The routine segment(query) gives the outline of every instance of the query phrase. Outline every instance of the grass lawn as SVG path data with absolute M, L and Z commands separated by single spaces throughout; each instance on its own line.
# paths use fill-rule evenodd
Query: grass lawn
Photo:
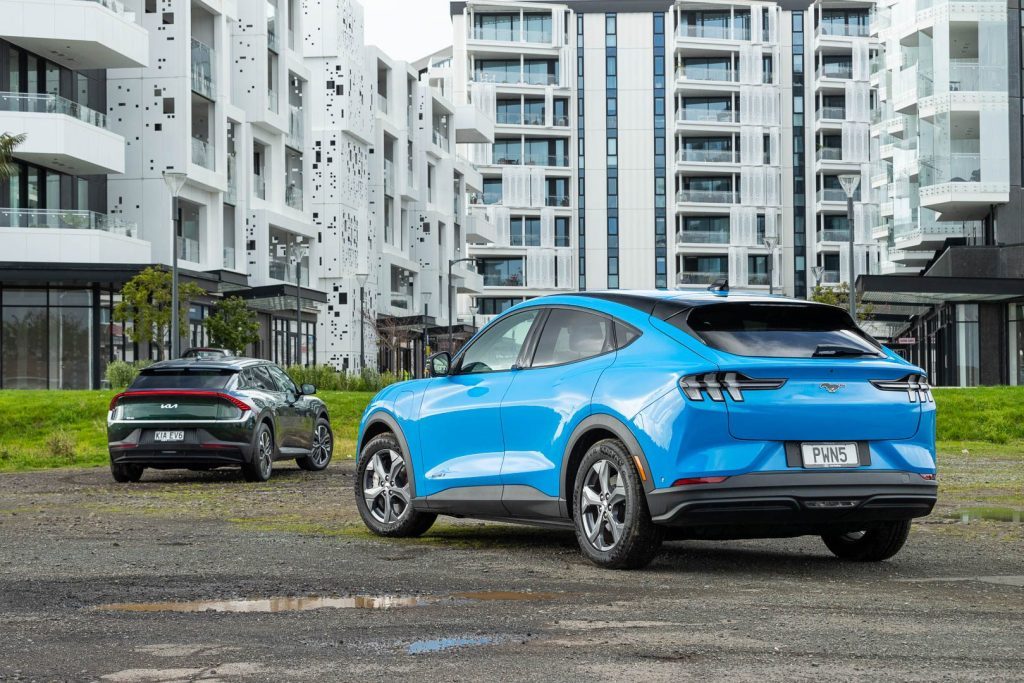
M 107 464 L 105 422 L 108 404 L 115 391 L 0 391 L 0 471 L 77 466 L 94 466 Z M 979 457 L 996 457 L 1009 463 L 1024 461 L 1024 387 L 988 387 L 969 389 L 936 389 L 940 462 L 955 462 L 975 454 Z M 328 403 L 337 441 L 336 458 L 353 457 L 359 418 L 373 394 L 350 392 L 323 392 L 319 396 Z M 964 494 L 982 493 L 983 485 L 962 481 Z
M 74 466 L 98 466 L 107 464 L 106 418 L 109 401 L 116 392 L 110 391 L 0 391 L 0 471 L 24 470 Z M 357 392 L 324 392 L 319 395 L 328 405 L 336 438 L 335 457 L 353 457 L 359 420 L 373 394 Z

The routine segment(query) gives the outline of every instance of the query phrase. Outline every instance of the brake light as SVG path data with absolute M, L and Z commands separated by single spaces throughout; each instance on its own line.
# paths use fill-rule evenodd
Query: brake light
M 786 379 L 754 379 L 736 372 L 714 372 L 683 377 L 679 382 L 681 388 L 688 399 L 695 401 L 702 401 L 704 392 L 713 402 L 725 402 L 725 392 L 736 402 L 744 401 L 743 391 L 752 391 L 775 390 L 779 389 L 786 383 Z
M 127 392 L 120 392 L 113 397 L 110 402 L 108 410 L 112 412 L 115 408 L 118 402 L 122 397 L 126 395 Z
M 716 484 L 724 482 L 729 477 L 723 476 L 713 476 L 709 477 L 683 478 L 673 482 L 672 486 L 682 486 L 706 484 Z
M 898 380 L 871 380 L 871 384 L 881 390 L 886 391 L 907 392 L 910 402 L 930 403 L 934 402 L 930 386 L 925 375 L 917 374 L 910 374 Z
M 149 397 L 184 396 L 215 397 L 227 401 L 242 411 L 243 413 L 252 409 L 245 402 L 227 393 L 217 391 L 201 390 L 141 390 L 137 391 L 128 391 L 120 393 L 113 398 L 110 405 L 110 409 L 113 410 L 119 400 L 124 397 Z

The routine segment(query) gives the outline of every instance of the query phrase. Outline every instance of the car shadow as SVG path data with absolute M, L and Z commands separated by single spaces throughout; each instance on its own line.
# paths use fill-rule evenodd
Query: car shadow
M 239 469 L 204 470 L 169 470 L 147 469 L 140 481 L 131 486 L 142 486 L 148 483 L 156 484 L 179 483 L 229 483 L 233 482 L 247 483 L 244 477 Z M 265 484 L 272 484 L 276 481 L 301 479 L 306 472 L 297 467 L 280 469 L 275 468 L 271 477 Z

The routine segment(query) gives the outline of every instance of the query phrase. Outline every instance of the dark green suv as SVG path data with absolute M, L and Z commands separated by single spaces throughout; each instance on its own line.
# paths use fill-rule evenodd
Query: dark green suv
M 248 481 L 266 481 L 270 477 L 274 460 L 294 459 L 301 468 L 313 471 L 325 470 L 331 460 L 334 442 L 326 404 L 315 395 L 314 385 L 297 386 L 280 367 L 267 361 L 233 357 L 216 359 L 193 358 L 159 362 L 143 370 L 128 389 L 112 398 L 108 419 L 108 444 L 113 478 L 119 482 L 137 482 L 146 468 L 205 470 L 222 467 L 239 467 Z

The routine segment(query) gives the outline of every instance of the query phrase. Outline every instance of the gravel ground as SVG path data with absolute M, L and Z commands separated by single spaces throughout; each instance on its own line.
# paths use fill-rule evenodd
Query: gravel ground
M 364 533 L 352 501 L 352 461 L 315 475 L 283 466 L 267 484 L 245 484 L 234 473 L 148 473 L 139 485 L 114 485 L 104 469 L 1 475 L 0 487 L 0 680 L 207 681 L 294 681 L 381 680 L 412 676 L 425 680 L 661 680 L 698 679 L 767 680 L 854 679 L 877 680 L 1024 680 L 1024 523 L 946 521 L 946 508 L 916 526 L 904 551 L 886 564 L 856 565 L 835 561 L 818 539 L 669 543 L 649 570 L 629 573 L 600 570 L 581 559 L 572 534 L 444 519 L 421 541 L 382 541 Z M 286 600 L 277 612 L 154 612 L 104 608 L 113 603 L 312 597 L 338 598 L 368 596 L 389 600 L 342 600 L 333 608 Z

